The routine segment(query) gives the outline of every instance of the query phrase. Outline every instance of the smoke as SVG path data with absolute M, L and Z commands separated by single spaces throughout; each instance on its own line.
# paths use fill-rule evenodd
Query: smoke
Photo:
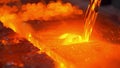
M 78 8 L 73 7 L 70 3 L 63 4 L 59 2 L 54 2 L 47 5 L 42 4 L 44 3 L 31 4 L 23 5 L 22 7 L 23 12 L 24 11 L 26 11 L 21 14 L 25 21 L 28 20 L 40 19 L 47 20 L 53 17 L 57 17 L 62 16 L 62 17 L 70 15 L 74 13 L 78 14 L 76 13 L 80 14 L 78 13 L 82 14 L 82 11 L 77 9 Z
M 82 10 L 79 9 L 74 6 L 73 6 L 69 3 L 67 3 L 63 4 L 63 3 L 59 1 L 60 2 L 52 2 L 48 4 L 44 4 L 40 2 L 38 3 L 31 3 L 25 4 L 21 6 L 21 9 L 20 9 L 16 6 L 9 6 L 5 5 L 1 6 L 0 11 L 0 20 L 3 24 L 3 25 L 12 29 L 16 32 L 21 34 L 22 35 L 28 36 L 28 33 L 32 33 L 33 31 L 29 24 L 27 23 L 26 22 L 26 21 L 33 20 L 49 20 L 57 18 L 57 19 L 59 18 L 72 16 L 78 14 L 76 15 L 80 15 L 82 14 Z M 6 0 L 3 2 L 9 2 L 13 0 L 8 1 Z
M 1 14 L 6 14 L 6 12 L 10 14 L 14 14 L 13 13 L 19 16 L 22 16 L 20 17 L 24 20 L 22 21 L 33 20 L 37 20 L 35 19 L 39 20 L 44 19 L 42 20 L 47 20 L 51 18 L 56 17 L 63 16 L 61 17 L 68 16 L 74 14 L 82 14 L 82 10 L 77 9 L 79 8 L 74 7 L 69 3 L 64 4 L 60 2 L 54 2 L 47 4 L 47 5 L 40 2 L 39 3 L 35 4 L 37 3 L 33 3 L 31 4 L 29 3 L 21 6 L 21 10 L 20 11 L 19 9 L 19 8 L 15 6 L 9 7 L 11 6 L 5 6 L 3 5 L 0 9 Z M 5 0 L 5 2 L 10 2 L 6 0 Z M 19 12 L 17 12 L 18 10 L 19 10 Z

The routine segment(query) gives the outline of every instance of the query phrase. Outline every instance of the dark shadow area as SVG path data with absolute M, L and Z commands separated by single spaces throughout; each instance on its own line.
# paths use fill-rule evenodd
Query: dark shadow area
M 55 65 L 53 60 L 47 55 L 44 53 L 39 54 L 36 52 L 40 50 L 39 49 L 33 46 L 30 42 L 23 38 L 19 38 L 16 33 L 14 33 L 11 29 L 4 27 L 3 26 L 0 22 L 0 68 L 54 68 Z

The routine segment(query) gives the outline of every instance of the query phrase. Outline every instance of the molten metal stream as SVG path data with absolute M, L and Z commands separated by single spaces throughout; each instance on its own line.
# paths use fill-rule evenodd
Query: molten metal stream
M 95 21 L 97 17 L 98 11 L 99 6 L 100 7 L 101 0 L 90 0 L 90 3 L 86 12 L 85 18 L 85 22 L 84 33 L 84 39 L 86 42 L 90 40 L 89 39 L 91 35 Z

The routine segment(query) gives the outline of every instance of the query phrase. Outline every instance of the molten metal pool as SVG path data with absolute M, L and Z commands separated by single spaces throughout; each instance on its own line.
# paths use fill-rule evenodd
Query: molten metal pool
M 70 3 L 63 3 L 61 1 L 53 2 L 46 4 L 40 2 L 36 4 L 25 4 L 20 7 L 19 9 L 18 6 L 12 6 L 11 8 L 10 6 L 4 5 L 0 8 L 0 20 L 6 28 L 6 27 L 12 29 L 14 32 L 18 34 L 16 36 L 19 37 L 13 41 L 12 43 L 19 43 L 20 40 L 19 38 L 24 38 L 29 41 L 31 43 L 40 50 L 39 51 L 35 52 L 39 54 L 43 53 L 43 52 L 47 54 L 50 58 L 53 59 L 55 63 L 55 68 L 119 68 L 120 66 L 120 44 L 114 44 L 113 43 L 106 40 L 106 38 L 103 37 L 104 34 L 106 33 L 103 33 L 104 31 L 108 31 L 107 27 L 104 27 L 103 24 L 100 24 L 101 21 L 97 22 L 98 24 L 97 23 L 94 30 L 93 28 L 97 15 L 98 14 L 97 9 L 99 8 L 101 0 L 91 0 L 91 2 L 87 10 L 86 15 L 85 15 L 85 19 L 83 18 L 84 17 L 84 14 L 82 10 L 76 7 L 71 5 Z M 1 41 L 5 46 L 7 43 L 6 40 L 3 40 Z M 100 30 L 101 27 L 107 28 L 105 30 L 103 29 Z M 20 65 L 22 68 L 25 68 L 23 63 L 23 65 Z M 110 25 L 111 28 L 114 27 Z M 85 22 L 85 25 L 84 25 L 84 22 Z M 101 30 L 104 30 L 103 32 Z M 16 64 L 16 65 L 19 65 L 19 64 Z M 42 68 L 42 67 L 39 67 L 39 68 Z M 120 32 L 119 30 L 117 31 Z M 114 26 L 115 28 L 116 26 Z M 119 27 L 117 29 L 119 29 Z M 92 31 L 94 32 L 92 33 Z M 32 55 L 32 54 L 29 54 Z M 39 59 L 36 59 L 39 60 Z M 84 21 L 83 20 L 84 19 Z

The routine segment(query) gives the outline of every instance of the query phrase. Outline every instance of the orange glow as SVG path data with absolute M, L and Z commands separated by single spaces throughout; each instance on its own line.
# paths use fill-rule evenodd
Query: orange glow
M 89 15 L 85 16 L 85 33 L 83 37 L 79 31 L 79 29 L 75 31 L 75 29 L 81 27 L 81 23 L 78 16 L 77 21 L 79 23 L 72 25 L 77 22 L 74 20 L 65 21 L 64 18 L 76 15 L 80 15 L 83 13 L 82 10 L 79 9 L 73 6 L 69 3 L 66 3 L 64 4 L 60 2 L 52 2 L 47 5 L 43 4 L 44 3 L 30 4 L 22 5 L 21 11 L 20 9 L 18 13 L 18 8 L 14 6 L 15 7 L 4 6 L 0 8 L 0 20 L 3 24 L 5 26 L 12 29 L 13 30 L 20 35 L 17 36 L 19 37 L 23 37 L 27 39 L 29 41 L 36 47 L 40 49 L 40 51 L 36 52 L 40 54 L 40 53 L 44 52 L 55 61 L 56 65 L 55 68 L 110 68 L 105 65 L 108 60 L 113 57 L 119 59 L 120 55 L 120 47 L 115 45 L 115 46 L 109 43 L 97 41 L 97 42 L 91 41 L 90 38 L 92 32 L 96 17 L 97 17 L 97 12 L 95 12 L 96 4 L 99 6 L 100 4 L 100 0 L 92 0 L 90 1 L 95 1 L 92 5 L 90 9 L 90 5 L 88 9 L 87 10 L 88 14 Z M 53 26 L 49 27 L 51 28 L 40 30 L 35 30 L 30 24 L 29 20 L 39 20 L 46 21 L 39 24 L 41 24 L 45 23 L 45 25 L 47 20 L 47 23 L 53 24 L 55 22 L 50 22 L 55 19 L 56 20 L 58 20 L 57 23 L 60 21 L 60 25 L 62 22 L 62 25 L 58 26 L 57 25 Z M 16 39 L 12 41 L 19 44 L 19 40 Z M 8 42 L 2 39 L 2 43 L 5 44 Z M 69 22 L 72 26 L 69 26 L 68 24 Z M 71 21 L 75 21 L 74 22 L 71 24 Z M 34 22 L 34 24 L 37 24 L 37 22 Z M 39 26 L 40 29 L 43 26 Z M 23 66 L 22 64 L 18 66 Z M 51 43 L 55 43 L 56 44 L 51 44 Z M 44 35 L 41 34 L 43 33 Z M 63 21 L 62 19 L 63 17 Z

